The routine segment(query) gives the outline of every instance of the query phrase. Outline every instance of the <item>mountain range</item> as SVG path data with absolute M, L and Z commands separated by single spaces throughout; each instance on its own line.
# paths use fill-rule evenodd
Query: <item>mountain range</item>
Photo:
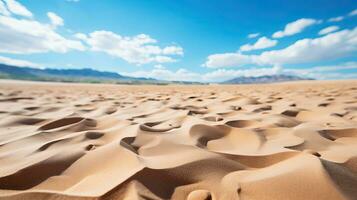
M 148 78 L 140 78 L 125 76 L 112 72 L 105 72 L 94 70 L 89 68 L 79 69 L 51 69 L 47 68 L 43 69 L 27 67 L 20 67 L 0 64 L 0 78 L 5 79 L 29 80 L 38 81 L 43 81 L 66 82 L 76 82 L 99 83 L 107 83 L 130 84 L 168 84 L 168 81 L 164 81 Z
M 206 83 L 183 81 L 169 81 L 159 80 L 151 78 L 142 78 L 126 76 L 113 72 L 107 72 L 95 70 L 89 68 L 77 69 L 53 69 L 47 68 L 41 69 L 37 68 L 13 66 L 4 64 L 0 64 L 0 79 L 11 79 L 24 80 L 41 81 L 64 82 L 75 82 L 98 83 L 130 84 L 164 84 L 162 85 L 171 84 L 208 84 Z M 261 83 L 267 83 L 288 81 L 307 80 L 312 80 L 290 75 L 272 75 L 270 76 L 248 77 L 239 77 L 226 81 L 225 81 L 220 84 L 238 84 Z
M 281 74 L 277 74 L 279 75 L 268 75 L 253 77 L 239 77 L 229 80 L 222 82 L 222 84 L 249 84 L 266 83 L 283 82 L 292 81 L 309 80 L 313 80 L 313 79 L 298 77 L 300 76 L 287 75 Z

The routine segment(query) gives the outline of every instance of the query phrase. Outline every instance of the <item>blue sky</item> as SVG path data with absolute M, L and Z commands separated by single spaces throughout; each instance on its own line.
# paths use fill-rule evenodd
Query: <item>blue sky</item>
M 212 0 L 203 1 L 193 0 L 172 1 L 98 0 L 0 0 L 0 63 L 22 66 L 61 68 L 92 68 L 105 71 L 114 71 L 125 75 L 156 78 L 170 80 L 220 81 L 240 76 L 253 76 L 279 74 L 292 74 L 319 79 L 357 79 L 357 0 L 314 0 L 303 2 L 299 0 L 271 0 L 267 1 L 255 0 L 251 1 L 235 0 L 226 1 Z

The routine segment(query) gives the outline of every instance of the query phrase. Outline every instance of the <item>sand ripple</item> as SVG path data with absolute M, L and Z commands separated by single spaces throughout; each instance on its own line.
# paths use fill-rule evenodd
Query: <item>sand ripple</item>
M 357 90 L 351 86 L 356 85 L 357 81 L 325 82 L 308 82 L 266 85 L 228 86 L 127 86 L 37 83 L 2 81 L 0 87 L 0 199 L 123 199 L 127 200 L 144 199 L 231 200 L 246 199 L 251 200 L 272 199 L 276 200 L 297 199 L 357 199 Z

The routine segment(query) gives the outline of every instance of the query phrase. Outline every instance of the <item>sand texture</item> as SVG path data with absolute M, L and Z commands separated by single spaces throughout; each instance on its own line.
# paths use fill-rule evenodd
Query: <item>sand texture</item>
M 85 84 L 43 83 L 0 81 L 0 199 L 32 200 L 102 199 L 135 200 L 139 199 L 150 200 L 165 199 L 186 200 L 304 200 L 321 199 L 326 200 L 357 199 L 357 81 L 330 81 L 298 82 L 262 85 L 222 86 L 129 86 Z

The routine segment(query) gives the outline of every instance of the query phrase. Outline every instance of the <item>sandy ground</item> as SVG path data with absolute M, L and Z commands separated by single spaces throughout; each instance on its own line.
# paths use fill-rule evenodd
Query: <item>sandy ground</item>
M 117 199 L 134 200 L 138 199 L 237 200 L 281 200 L 294 199 L 298 200 L 321 199 L 326 200 L 357 199 L 357 81 L 307 82 L 260 85 L 228 86 L 129 86 L 82 84 L 38 83 L 10 81 L 0 81 L 0 199 L 57 199 Z

